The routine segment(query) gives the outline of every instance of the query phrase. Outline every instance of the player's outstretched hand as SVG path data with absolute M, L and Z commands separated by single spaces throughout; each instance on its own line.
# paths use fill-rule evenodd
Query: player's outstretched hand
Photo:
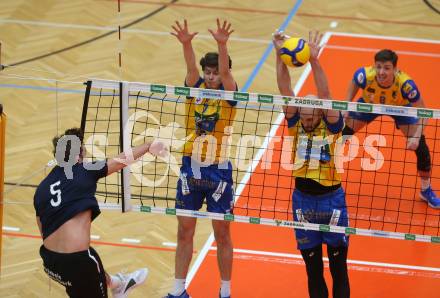
M 314 31 L 309 31 L 309 40 L 308 42 L 310 50 L 310 60 L 318 60 L 319 53 L 321 49 L 321 48 L 320 44 L 323 36 L 323 34 L 316 30 Z
M 223 24 L 221 24 L 220 19 L 217 18 L 217 31 L 214 32 L 213 30 L 209 29 L 208 30 L 212 35 L 217 42 L 225 44 L 228 41 L 229 37 L 234 31 L 235 30 L 231 29 L 232 24 L 224 19 Z
M 191 42 L 194 37 L 194 36 L 198 34 L 198 32 L 192 32 L 194 33 L 189 32 L 187 20 L 185 18 L 183 25 L 178 22 L 180 21 L 175 21 L 175 25 L 171 26 L 174 31 L 169 33 L 174 36 L 183 44 L 190 42 Z
M 272 41 L 275 48 L 279 51 L 282 47 L 285 40 L 289 38 L 289 36 L 285 35 L 283 31 L 277 29 L 272 35 Z
M 149 153 L 150 153 L 155 156 L 164 157 L 166 157 L 169 153 L 169 149 L 167 145 L 163 142 L 158 140 L 155 140 L 150 144 L 149 149 Z

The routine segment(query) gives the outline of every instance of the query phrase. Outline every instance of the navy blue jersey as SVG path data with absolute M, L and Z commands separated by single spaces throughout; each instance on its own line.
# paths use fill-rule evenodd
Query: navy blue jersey
M 68 179 L 65 174 L 63 167 L 56 166 L 49 174 L 39 185 L 34 196 L 34 207 L 37 215 L 40 219 L 42 226 L 43 240 L 54 232 L 62 225 L 79 213 L 91 209 L 92 211 L 92 220 L 96 218 L 100 213 L 98 204 L 95 195 L 98 179 L 107 176 L 107 165 L 106 161 L 98 161 L 101 166 L 99 170 L 89 170 L 87 166 L 82 163 L 75 164 L 72 168 L 73 175 L 72 179 Z

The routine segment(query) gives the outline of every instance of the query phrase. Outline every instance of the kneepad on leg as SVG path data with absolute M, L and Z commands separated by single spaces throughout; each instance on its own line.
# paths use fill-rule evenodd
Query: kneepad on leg
M 425 136 L 421 135 L 419 143 L 417 148 L 415 151 L 417 158 L 417 168 L 419 171 L 423 171 L 428 172 L 431 170 L 431 159 L 429 149 L 426 143 Z

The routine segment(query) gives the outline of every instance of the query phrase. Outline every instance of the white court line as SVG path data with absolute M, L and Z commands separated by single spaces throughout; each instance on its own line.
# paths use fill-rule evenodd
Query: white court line
M 139 243 L 142 242 L 138 239 L 127 238 L 123 238 L 122 237 L 121 242 L 132 243 Z
M 380 50 L 382 49 L 377 48 L 368 48 L 354 47 L 346 46 L 330 45 L 326 45 L 325 48 L 332 49 L 349 51 L 366 52 L 370 52 L 375 53 L 379 51 Z M 419 52 L 409 51 L 402 51 L 396 50 L 395 52 L 400 55 L 404 55 L 421 56 L 436 58 L 440 58 L 440 54 L 434 53 Z
M 171 242 L 163 242 L 162 244 L 163 246 L 172 247 L 177 247 L 177 243 Z
M 406 41 L 420 43 L 431 43 L 440 44 L 440 40 L 427 39 L 411 38 L 406 37 L 390 36 L 379 35 L 365 34 L 352 33 L 340 32 L 328 32 L 332 35 L 337 36 L 344 36 L 360 38 L 367 38 L 376 39 L 389 40 L 402 41 Z
M 14 227 L 4 226 L 3 225 L 2 230 L 7 231 L 11 231 L 16 232 L 20 231 L 20 228 L 18 227 Z
M 440 272 L 440 268 L 435 267 L 431 267 L 410 265 L 391 263 L 375 262 L 356 260 L 350 260 L 350 259 L 346 261 L 349 264 L 362 265 L 380 267 L 393 268 L 402 269 L 417 270 L 435 272 Z M 279 253 L 273 252 L 252 250 L 242 249 L 238 249 L 234 248 L 234 253 L 240 253 L 253 255 L 277 257 L 291 259 L 301 259 L 302 261 L 302 256 L 299 254 Z M 217 247 L 211 247 L 210 250 L 215 251 L 217 250 Z M 324 256 L 323 260 L 327 262 L 330 260 Z
M 237 196 L 235 197 L 239 198 L 241 193 L 244 189 L 251 176 L 257 166 L 267 147 L 272 138 L 275 134 L 281 122 L 285 118 L 281 112 L 270 132 L 266 137 L 262 146 L 257 153 L 255 158 L 252 163 L 239 185 L 236 191 Z M 196 259 L 187 276 L 187 285 L 189 285 L 194 277 L 196 273 L 201 265 L 213 243 L 214 239 L 213 232 L 210 235 Z M 301 75 L 297 83 L 294 88 L 294 93 L 298 94 L 311 71 L 311 67 L 310 64 L 307 64 L 305 69 Z M 331 34 L 326 33 L 322 39 L 321 44 L 325 44 L 330 38 Z M 319 53 L 322 54 L 323 50 Z
M 93 240 L 99 240 L 100 238 L 100 236 L 98 235 L 92 235 L 89 237 Z

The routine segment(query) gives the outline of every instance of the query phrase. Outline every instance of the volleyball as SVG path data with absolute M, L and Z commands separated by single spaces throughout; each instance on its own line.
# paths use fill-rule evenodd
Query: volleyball
M 280 56 L 282 60 L 287 66 L 292 67 L 299 67 L 305 64 L 309 61 L 310 55 L 310 49 L 307 43 L 304 39 L 298 38 L 293 37 L 285 40 L 282 47 L 280 51 Z

